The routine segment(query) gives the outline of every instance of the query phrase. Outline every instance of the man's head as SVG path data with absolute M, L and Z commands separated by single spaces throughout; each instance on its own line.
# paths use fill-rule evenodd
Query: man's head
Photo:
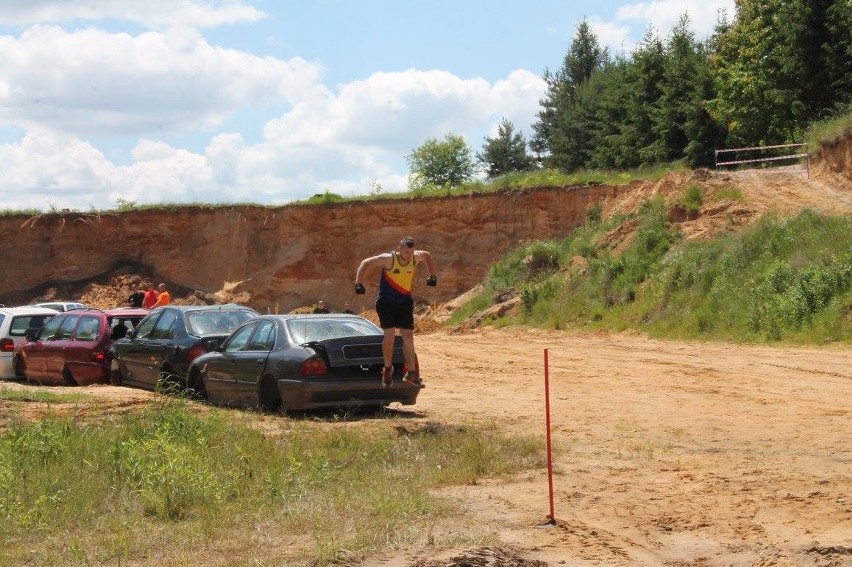
M 318 303 L 318 307 L 321 308 L 325 308 L 325 304 L 324 300 L 319 300 Z
M 398 254 L 403 261 L 406 262 L 410 260 L 414 253 L 415 249 L 415 242 L 412 236 L 407 236 L 402 238 L 399 244 L 398 249 Z
M 158 287 L 160 291 L 162 291 L 166 290 L 166 286 L 165 283 L 160 283 Z

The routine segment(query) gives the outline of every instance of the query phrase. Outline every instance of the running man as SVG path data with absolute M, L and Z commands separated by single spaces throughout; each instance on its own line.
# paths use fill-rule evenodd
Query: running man
M 411 293 L 415 269 L 418 264 L 425 263 L 430 274 L 426 281 L 428 286 L 437 286 L 436 265 L 432 256 L 428 251 L 415 249 L 415 240 L 409 236 L 402 239 L 395 250 L 364 259 L 358 267 L 355 278 L 355 294 L 365 294 L 365 289 L 362 278 L 365 271 L 377 267 L 381 267 L 381 273 L 376 309 L 384 335 L 382 347 L 384 364 L 381 377 L 382 387 L 389 388 L 393 382 L 393 368 L 392 363 L 395 332 L 398 328 L 402 337 L 405 362 L 408 370 L 402 380 L 418 387 L 424 387 L 420 377 L 414 346 L 414 304 Z

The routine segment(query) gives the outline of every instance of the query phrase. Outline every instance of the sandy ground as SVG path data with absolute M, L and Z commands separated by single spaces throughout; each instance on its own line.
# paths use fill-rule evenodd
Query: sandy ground
M 654 341 L 635 334 L 605 335 L 571 334 L 525 329 L 484 330 L 464 335 L 435 334 L 417 338 L 424 375 L 431 377 L 416 406 L 426 419 L 447 423 L 460 421 L 494 425 L 505 431 L 545 436 L 544 349 L 548 349 L 556 527 L 542 529 L 550 510 L 547 470 L 535 471 L 522 478 L 454 489 L 452 495 L 468 503 L 474 529 L 495 530 L 515 561 L 467 562 L 471 565 L 526 565 L 538 560 L 548 565 L 705 565 L 709 566 L 852 565 L 852 350 L 840 348 L 767 347 Z M 464 565 L 464 561 L 444 561 L 426 565 Z M 441 558 L 459 557 L 459 550 L 448 550 Z M 374 565 L 406 565 L 392 559 Z
M 400 407 L 400 422 L 423 426 L 428 423 L 492 425 L 508 433 L 545 437 L 544 349 L 548 349 L 552 441 L 555 527 L 545 526 L 550 510 L 547 470 L 543 468 L 512 479 L 486 480 L 474 486 L 457 487 L 443 494 L 466 504 L 469 516 L 441 529 L 462 529 L 499 544 L 474 548 L 389 551 L 359 560 L 352 565 L 398 566 L 671 565 L 686 566 L 852 565 L 852 350 L 840 347 L 773 347 L 655 341 L 636 334 L 578 334 L 514 328 L 484 329 L 467 334 L 436 333 L 417 337 L 418 352 L 427 386 L 414 407 Z M 82 390 L 111 399 L 101 410 L 121 413 L 155 394 L 123 387 L 93 386 Z M 28 388 L 14 383 L 4 387 Z

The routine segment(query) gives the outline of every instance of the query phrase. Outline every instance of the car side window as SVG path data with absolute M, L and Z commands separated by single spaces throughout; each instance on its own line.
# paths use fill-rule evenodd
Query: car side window
M 169 338 L 173 335 L 173 331 L 178 315 L 176 311 L 168 309 L 163 312 L 163 313 L 158 320 L 154 329 L 151 334 L 151 338 L 158 339 L 165 339 Z
M 64 318 L 56 333 L 53 338 L 53 340 L 66 340 L 70 339 L 77 324 L 79 319 L 78 317 L 69 315 Z
M 253 331 L 257 324 L 249 324 L 237 330 L 230 338 L 225 348 L 225 352 L 235 352 L 244 350 Z
M 38 338 L 41 340 L 52 340 L 53 336 L 57 333 L 58 329 L 64 318 L 63 316 L 56 316 L 47 321 L 39 333 Z
M 271 350 L 275 340 L 275 335 L 274 331 L 275 325 L 273 321 L 265 320 L 258 324 L 258 328 L 252 337 L 250 342 L 246 349 L 250 351 L 269 351 Z
M 96 316 L 87 315 L 80 317 L 80 320 L 75 337 L 75 340 L 82 341 L 96 341 L 100 335 L 100 318 Z
M 151 334 L 157 320 L 158 316 L 155 315 L 146 317 L 140 324 L 137 329 L 134 336 L 135 338 L 140 339 L 148 338 Z
M 27 315 L 25 316 L 17 316 L 12 318 L 9 334 L 11 336 L 25 336 L 28 330 L 39 330 L 50 316 L 42 315 Z M 1 325 L 4 317 L 0 314 L 0 323 Z

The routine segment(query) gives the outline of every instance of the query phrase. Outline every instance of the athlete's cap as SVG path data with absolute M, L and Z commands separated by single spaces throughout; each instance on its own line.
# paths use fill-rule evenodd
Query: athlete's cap
M 415 242 L 413 238 L 414 237 L 406 236 L 401 240 L 401 244 L 409 248 L 413 248 L 415 246 Z

